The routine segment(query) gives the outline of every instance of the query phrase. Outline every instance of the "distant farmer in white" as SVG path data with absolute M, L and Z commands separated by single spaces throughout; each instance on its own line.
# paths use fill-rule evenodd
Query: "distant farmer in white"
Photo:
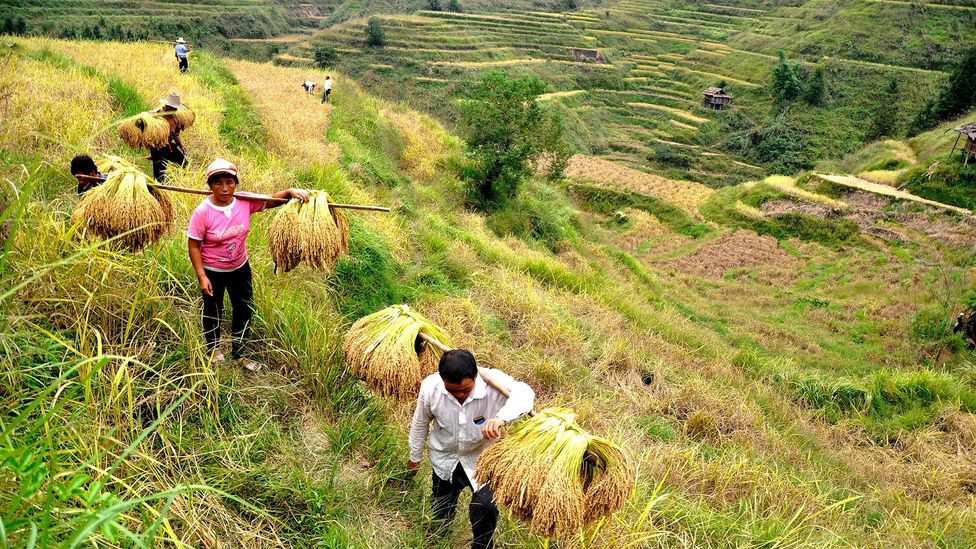
M 189 46 L 181 36 L 175 43 L 175 55 L 179 63 L 179 69 L 181 73 L 185 73 L 188 68 L 188 52 L 190 48 Z
M 304 90 L 309 94 L 313 93 L 314 90 L 317 84 L 313 81 L 309 80 L 305 80 L 302 85 Z
M 322 99 L 322 103 L 328 103 L 332 88 L 332 83 L 331 76 L 327 76 L 324 82 L 324 91 Z
M 511 396 L 507 398 L 486 383 L 479 373 L 474 356 L 467 350 L 456 349 L 445 352 L 439 363 L 438 371 L 422 381 L 409 435 L 410 453 L 408 470 L 417 471 L 422 460 L 425 441 L 433 470 L 432 483 L 434 521 L 443 527 L 454 515 L 460 493 L 467 487 L 473 491 L 469 512 L 473 534 L 472 549 L 492 549 L 498 514 L 491 487 L 477 484 L 475 470 L 478 457 L 491 441 L 500 437 L 502 427 L 533 409 L 535 394 L 530 387 L 497 370 L 488 370 L 502 387 L 508 388 Z

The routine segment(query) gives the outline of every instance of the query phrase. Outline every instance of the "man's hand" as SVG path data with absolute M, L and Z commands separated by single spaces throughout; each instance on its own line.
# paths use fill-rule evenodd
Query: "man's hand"
M 486 421 L 482 428 L 483 437 L 487 440 L 494 440 L 500 437 L 501 433 L 501 428 L 507 425 L 505 421 L 497 417 Z
M 201 290 L 205 295 L 213 297 L 213 288 L 211 283 L 206 275 L 204 275 L 199 277 L 199 285 Z
M 308 202 L 310 196 L 309 191 L 305 189 L 293 188 L 289 188 L 288 191 L 290 197 L 298 199 L 304 202 Z
M 420 463 L 411 461 L 408 460 L 407 464 L 407 468 L 410 473 L 415 474 L 419 471 Z

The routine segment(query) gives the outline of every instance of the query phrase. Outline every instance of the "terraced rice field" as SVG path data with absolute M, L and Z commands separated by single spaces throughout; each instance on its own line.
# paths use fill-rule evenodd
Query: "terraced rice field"
M 723 114 L 701 107 L 702 89 L 721 84 L 735 97 L 733 108 L 753 117 L 768 111 L 771 101 L 766 87 L 782 38 L 821 14 L 809 5 L 768 7 L 736 0 L 726 3 L 665 2 L 660 0 L 622 0 L 575 12 L 559 13 L 512 9 L 490 13 L 457 13 L 421 10 L 409 15 L 381 16 L 388 42 L 384 48 L 365 48 L 364 20 L 352 20 L 324 31 L 318 38 L 348 52 L 339 67 L 354 75 L 362 75 L 387 88 L 378 90 L 450 119 L 455 100 L 490 70 L 504 70 L 513 75 L 536 75 L 551 84 L 543 98 L 548 106 L 561 111 L 578 153 L 614 161 L 633 169 L 657 172 L 715 187 L 759 179 L 767 175 L 756 160 L 744 158 L 700 137 L 713 129 Z M 835 56 L 808 56 L 789 54 L 806 71 L 823 62 L 835 77 L 851 82 L 897 78 L 909 89 L 932 89 L 944 75 L 936 70 Z M 599 49 L 607 63 L 581 63 L 573 49 Z M 684 155 L 681 168 L 669 163 L 676 151 Z M 290 54 L 310 58 L 310 53 L 297 52 L 297 45 Z M 395 69 L 376 69 L 388 65 Z

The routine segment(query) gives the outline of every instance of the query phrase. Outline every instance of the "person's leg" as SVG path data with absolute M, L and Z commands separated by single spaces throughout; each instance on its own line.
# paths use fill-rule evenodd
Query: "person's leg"
M 455 513 L 458 499 L 461 492 L 466 485 L 466 482 L 458 482 L 458 472 L 463 477 L 464 475 L 463 468 L 458 464 L 450 480 L 444 480 L 439 477 L 435 471 L 432 475 L 433 515 L 434 521 L 442 526 L 452 519 Z
M 325 91 L 325 102 L 328 103 L 330 98 L 331 93 L 331 89 Z
M 248 336 L 253 315 L 253 294 L 252 275 L 249 263 L 245 263 L 244 265 L 229 275 L 228 291 L 232 307 L 232 356 L 235 360 L 244 358 Z
M 496 528 L 499 511 L 493 500 L 493 494 L 489 486 L 485 485 L 473 494 L 469 508 L 469 512 L 473 535 L 472 549 L 491 549 L 493 545 L 493 535 Z
M 180 72 L 184 73 L 187 71 L 188 67 L 188 59 L 184 57 L 181 57 L 180 60 L 179 64 Z
M 221 273 L 210 271 L 205 269 L 205 274 L 210 281 L 213 289 L 213 296 L 203 295 L 203 309 L 202 320 L 207 349 L 208 354 L 213 354 L 216 350 L 219 354 L 220 324 L 222 314 L 225 285 L 225 281 Z
M 323 93 L 322 99 L 322 103 L 326 103 L 328 100 L 328 90 L 325 90 Z

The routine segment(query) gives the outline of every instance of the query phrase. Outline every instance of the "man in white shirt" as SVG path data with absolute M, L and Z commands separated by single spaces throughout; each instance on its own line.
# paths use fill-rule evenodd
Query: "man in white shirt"
M 305 80 L 302 85 L 304 90 L 309 94 L 312 94 L 317 84 L 313 81 L 309 80 Z
M 332 88 L 332 82 L 331 77 L 329 74 L 324 81 L 322 103 L 327 103 L 329 100 Z
M 434 521 L 444 524 L 453 517 L 460 492 L 467 487 L 473 491 L 469 512 L 473 534 L 472 549 L 490 549 L 498 515 L 491 488 L 487 485 L 479 485 L 475 479 L 476 460 L 482 451 L 501 434 L 501 428 L 532 409 L 535 395 L 530 387 L 497 370 L 489 370 L 491 376 L 510 392 L 510 397 L 506 398 L 499 391 L 488 385 L 479 374 L 474 356 L 468 350 L 446 351 L 440 360 L 438 372 L 423 379 L 410 431 L 410 456 L 407 468 L 416 472 L 423 457 L 424 444 L 429 441 L 428 452 L 432 467 Z

